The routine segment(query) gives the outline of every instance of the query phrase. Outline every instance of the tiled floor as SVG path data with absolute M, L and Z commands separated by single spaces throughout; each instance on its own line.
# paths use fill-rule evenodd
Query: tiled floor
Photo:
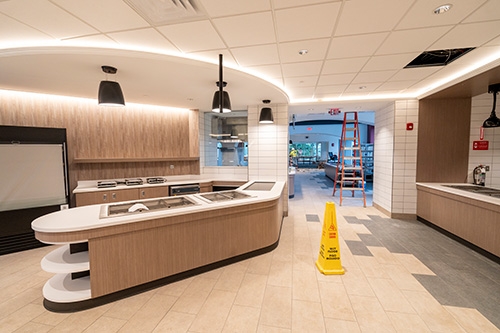
M 338 197 L 331 197 L 332 185 L 320 171 L 308 170 L 297 173 L 295 198 L 291 199 L 289 216 L 284 219 L 280 244 L 273 252 L 241 262 L 100 307 L 76 313 L 58 314 L 46 311 L 42 305 L 42 285 L 53 275 L 40 270 L 39 260 L 54 247 L 46 247 L 0 257 L 0 332 L 273 332 L 500 332 L 500 266 L 416 221 L 401 221 L 388 218 L 372 207 L 363 208 L 361 200 L 344 201 L 343 206 L 338 206 Z M 326 201 L 336 202 L 342 264 L 346 271 L 344 275 L 322 275 L 315 266 L 319 248 L 324 210 Z

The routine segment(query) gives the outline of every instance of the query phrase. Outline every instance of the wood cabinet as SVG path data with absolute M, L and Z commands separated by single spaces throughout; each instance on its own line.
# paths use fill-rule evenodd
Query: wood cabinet
M 82 206 L 96 204 L 102 204 L 107 203 L 141 199 L 168 196 L 168 186 L 162 186 L 160 187 L 140 188 L 111 190 L 79 193 L 76 193 L 76 206 Z
M 138 189 L 139 194 L 138 195 L 139 199 L 145 199 L 170 196 L 169 195 L 169 187 L 167 186 L 162 186 L 158 187 L 147 187 Z
M 205 183 L 200 183 L 200 192 L 203 193 L 212 192 L 213 190 L 212 182 L 207 182 Z

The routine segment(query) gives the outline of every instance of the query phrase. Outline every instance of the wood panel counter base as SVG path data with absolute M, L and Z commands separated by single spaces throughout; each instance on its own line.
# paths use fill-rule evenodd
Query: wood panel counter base
M 264 248 L 239 255 L 210 264 L 173 275 L 140 285 L 99 297 L 77 302 L 65 303 L 53 302 L 46 299 L 43 300 L 43 304 L 46 309 L 53 312 L 62 313 L 70 313 L 84 310 L 96 307 L 151 290 L 172 283 L 197 275 L 238 262 L 273 251 L 279 244 L 279 238 L 275 243 Z M 281 233 L 281 226 L 280 228 L 280 235 Z

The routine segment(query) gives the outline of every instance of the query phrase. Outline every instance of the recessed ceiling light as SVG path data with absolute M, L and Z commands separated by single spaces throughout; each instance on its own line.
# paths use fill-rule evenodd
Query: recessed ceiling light
M 440 6 L 433 10 L 434 14 L 442 14 L 448 11 L 449 11 L 452 6 L 451 4 L 445 4 Z
M 304 55 L 308 53 L 308 50 L 307 49 L 303 49 L 299 51 L 299 55 Z

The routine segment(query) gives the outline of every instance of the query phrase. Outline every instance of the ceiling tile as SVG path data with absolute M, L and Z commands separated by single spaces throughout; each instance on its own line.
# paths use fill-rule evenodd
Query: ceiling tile
M 411 52 L 416 52 L 426 50 L 435 42 L 452 28 L 452 26 L 444 26 L 446 27 L 423 28 L 413 30 L 393 31 L 376 52 L 377 55 L 402 53 Z
M 495 21 L 476 23 L 462 24 L 454 28 L 430 47 L 430 50 L 444 49 L 448 49 L 479 46 L 498 36 L 500 29 L 500 19 L 499 21 Z
M 414 80 L 410 80 L 406 81 L 389 81 L 382 84 L 374 91 L 387 91 L 385 92 L 391 91 L 396 92 L 404 90 L 409 86 L 413 85 L 416 81 Z
M 148 28 L 146 29 L 142 29 L 106 34 L 111 38 L 116 41 L 121 45 L 129 47 L 135 47 L 139 49 L 147 49 L 165 51 L 178 52 L 179 50 L 163 36 L 154 29 L 152 28 Z
M 479 6 L 488 0 L 478 0 L 456 1 L 452 2 L 452 7 L 448 12 L 438 15 L 434 13 L 434 9 L 446 3 L 442 0 L 420 0 L 416 2 L 406 14 L 397 26 L 397 29 L 406 29 L 422 27 L 440 26 L 457 24 L 461 22 Z
M 298 62 L 305 62 L 309 61 L 322 60 L 325 58 L 330 40 L 328 37 L 328 39 L 324 39 L 306 40 L 297 42 L 293 42 L 279 43 L 279 49 L 281 62 L 285 63 Z M 299 53 L 300 50 L 307 50 L 307 54 L 301 55 Z
M 319 75 L 321 70 L 322 62 L 320 61 L 316 61 L 314 62 L 284 64 L 282 65 L 283 71 L 285 77 L 293 77 L 313 75 Z
M 286 86 L 284 87 L 289 88 L 293 87 L 294 89 L 298 87 L 313 87 L 315 86 L 318 79 L 318 76 L 306 76 L 304 77 L 293 77 L 289 78 L 285 77 L 284 81 Z
M 308 99 L 313 98 L 314 94 L 314 87 L 295 87 L 293 90 L 292 100 L 293 99 Z
M 157 28 L 165 37 L 182 51 L 187 53 L 192 52 L 213 49 L 225 48 L 224 44 L 212 25 L 207 19 L 203 21 L 200 21 L 185 23 L 163 26 Z
M 280 42 L 329 37 L 331 36 L 340 7 L 340 3 L 326 3 L 328 4 L 312 5 L 304 7 L 278 10 L 275 11 L 278 38 Z
M 3 14 L 0 14 L 0 47 L 13 47 L 21 45 L 27 41 L 31 43 L 38 41 L 49 40 L 53 38 L 21 23 L 8 17 Z
M 328 1 L 322 0 L 273 0 L 274 4 L 274 8 L 277 9 L 287 8 L 294 7 L 306 6 L 314 4 L 329 2 L 340 2 L 343 0 L 332 0 Z
M 263 66 L 253 66 L 248 68 L 256 72 L 263 73 L 264 75 L 265 76 L 269 78 L 282 80 L 282 74 L 281 65 L 267 65 Z
M 319 98 L 323 98 L 329 95 L 338 94 L 342 94 L 345 90 L 347 88 L 348 84 L 337 84 L 339 85 L 334 85 L 318 86 L 315 90 L 315 97 Z
M 365 93 L 371 92 L 375 90 L 381 85 L 381 82 L 374 82 L 372 83 L 366 83 L 361 85 L 356 83 L 354 83 L 348 86 L 344 93 L 354 93 L 359 94 L 360 92 Z
M 472 22 L 477 22 L 493 20 L 498 20 L 500 11 L 500 1 L 496 0 L 489 0 L 463 21 L 463 22 L 467 23 Z M 483 0 L 478 2 L 484 2 Z
M 371 57 L 367 63 L 364 68 L 365 71 L 373 71 L 388 70 L 401 69 L 407 65 L 412 60 L 417 56 L 418 56 L 420 52 L 416 52 L 414 53 L 410 53 L 391 55 L 387 55 L 375 56 Z
M 431 67 L 409 68 L 404 68 L 398 71 L 395 75 L 391 77 L 389 81 L 396 81 L 417 80 L 421 80 L 429 76 L 438 71 L 441 67 L 435 66 Z
M 267 11 L 271 9 L 269 0 L 254 0 L 250 1 L 246 0 L 201 0 L 200 2 L 207 12 L 211 17 L 220 17 L 255 12 L 263 11 Z
M 75 43 L 85 46 L 92 45 L 96 46 L 97 45 L 101 45 L 104 47 L 108 46 L 109 47 L 111 45 L 116 46 L 117 42 L 113 40 L 107 36 L 103 34 L 95 34 L 97 35 L 93 35 L 73 38 L 74 39 L 68 39 L 63 42 L 73 43 L 77 42 Z
M 390 33 L 377 33 L 375 34 L 370 34 L 354 36 L 338 37 L 333 37 L 327 57 L 329 59 L 334 59 L 354 57 L 369 56 L 373 55 Z
M 262 45 L 238 48 L 232 48 L 231 51 L 239 65 L 244 67 L 251 66 L 273 64 L 279 64 L 279 59 L 278 50 L 276 44 L 270 44 L 266 45 Z
M 357 58 L 339 59 L 329 60 L 325 61 L 322 72 L 322 74 L 330 74 L 351 73 L 355 73 L 361 70 L 366 63 L 369 58 L 367 57 L 359 57 Z
M 12 17 L 55 38 L 61 39 L 78 36 L 98 33 L 99 32 L 50 2 L 43 0 L 19 0 L 17 1 L 12 1 L 0 2 L 0 11 Z M 60 28 L 64 25 L 64 29 Z
M 392 30 L 400 20 L 402 16 L 410 7 L 414 0 L 357 0 L 355 1 L 346 1 L 343 6 L 341 16 L 335 31 L 335 36 L 339 36 L 388 31 Z M 392 13 L 386 16 L 385 13 Z
M 214 19 L 213 22 L 226 44 L 230 47 L 250 46 L 252 45 L 267 44 L 276 42 L 274 26 L 272 16 L 270 12 L 265 12 L 263 13 L 259 13 Z
M 352 82 L 355 83 L 367 83 L 380 82 L 384 82 L 393 76 L 397 71 L 393 70 L 389 71 L 384 71 L 364 72 L 358 73 Z
M 347 73 L 345 74 L 322 75 L 318 82 L 318 86 L 338 85 L 341 84 L 348 84 L 353 80 L 356 75 L 355 73 Z
M 87 0 L 83 1 L 65 0 L 51 0 L 55 3 L 91 26 L 102 32 L 108 32 L 145 27 L 150 26 L 147 22 L 121 0 L 108 0 L 104 1 L 100 0 Z M 111 12 L 113 16 L 109 16 Z

